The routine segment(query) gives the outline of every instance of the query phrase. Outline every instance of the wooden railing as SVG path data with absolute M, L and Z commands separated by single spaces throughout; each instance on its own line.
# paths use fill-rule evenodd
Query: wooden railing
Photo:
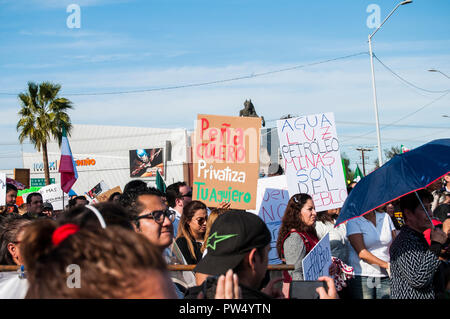
M 197 265 L 168 265 L 168 270 L 171 271 L 192 271 L 195 267 Z M 294 265 L 276 264 L 278 265 L 268 265 L 268 271 L 273 271 L 294 270 Z M 0 272 L 7 272 L 16 271 L 20 268 L 19 267 L 15 265 L 0 265 Z

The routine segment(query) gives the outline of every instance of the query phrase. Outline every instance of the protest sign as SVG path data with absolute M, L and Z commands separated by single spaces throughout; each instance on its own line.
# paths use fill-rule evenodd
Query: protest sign
M 102 193 L 95 197 L 98 202 L 103 202 L 107 201 L 112 194 L 117 192 L 122 193 L 120 186 L 117 186 L 113 188 L 108 190 L 108 191 Z
M 246 210 L 248 211 L 257 214 L 259 213 L 261 204 L 267 188 L 280 189 L 288 190 L 286 176 L 284 175 L 280 175 L 278 176 L 259 178 L 257 184 L 256 205 L 256 209 Z
M 333 113 L 323 113 L 293 118 L 278 120 L 277 125 L 280 142 L 280 148 L 285 164 L 285 171 L 290 196 L 300 193 L 306 193 L 312 196 L 317 212 L 342 207 L 347 195 L 346 185 L 341 161 L 339 140 L 337 136 L 335 122 Z
M 269 264 L 281 264 L 282 262 L 279 258 L 276 248 L 276 244 L 278 236 L 279 229 L 281 225 L 281 221 L 288 203 L 289 199 L 289 195 L 287 190 L 280 189 L 266 188 L 260 207 L 259 213 L 259 217 L 265 222 L 270 232 L 272 237 L 270 245 L 269 258 Z
M 61 184 L 57 183 L 59 184 L 53 184 L 43 187 L 39 190 L 43 198 L 43 203 L 48 202 L 52 204 L 54 210 L 63 210 L 65 205 L 67 205 L 69 200 L 69 196 L 63 192 L 61 188 Z
M 6 204 L 6 174 L 4 173 L 0 173 L 0 206 L 5 206 Z
M 96 197 L 97 196 L 109 189 L 109 186 L 102 180 L 101 182 L 96 185 L 88 192 L 86 194 L 88 197 L 89 201 L 91 201 L 95 199 Z
M 197 118 L 196 130 L 194 135 L 193 162 L 194 181 L 193 186 L 193 199 L 203 201 L 208 207 L 218 207 L 221 202 L 230 202 L 232 207 L 238 209 L 256 209 L 256 197 L 259 163 L 261 118 L 220 116 L 199 114 Z
M 332 262 L 331 250 L 330 248 L 329 233 L 327 233 L 316 245 L 307 255 L 302 261 L 302 265 L 304 280 L 316 280 L 322 276 L 329 276 L 329 268 Z

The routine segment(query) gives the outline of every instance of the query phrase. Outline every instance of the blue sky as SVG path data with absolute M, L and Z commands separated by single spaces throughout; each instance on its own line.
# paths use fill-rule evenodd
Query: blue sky
M 302 1 L 204 0 L 78 0 L 0 0 L 0 169 L 20 167 L 20 153 L 15 128 L 19 106 L 15 95 L 25 89 L 28 81 L 50 81 L 62 84 L 62 95 L 74 101 L 75 109 L 70 113 L 74 123 L 150 127 L 192 127 L 197 113 L 237 115 L 245 99 L 251 98 L 259 114 L 270 120 L 289 113 L 298 115 L 331 111 L 335 113 L 342 148 L 354 164 L 360 161 L 356 146 L 376 146 L 374 116 L 369 59 L 367 54 L 345 59 L 249 79 L 191 88 L 130 94 L 81 96 L 70 94 L 126 91 L 173 86 L 227 79 L 297 66 L 368 51 L 367 36 L 374 30 L 368 28 L 366 21 L 371 14 L 365 11 L 370 4 L 379 5 L 381 21 L 399 1 L 385 0 Z M 421 110 L 381 131 L 382 148 L 403 144 L 412 148 L 438 137 L 450 137 L 450 119 L 441 116 L 450 113 L 450 94 L 436 93 L 450 89 L 450 81 L 440 74 L 425 71 L 435 67 L 450 76 L 450 2 L 446 0 L 415 0 L 412 4 L 401 6 L 373 38 L 373 49 L 379 59 L 407 81 L 424 90 L 413 87 L 401 81 L 375 60 L 375 67 L 380 121 L 382 125 L 392 123 L 426 106 Z M 66 9 L 69 4 L 78 4 L 81 9 L 81 29 L 69 29 L 66 23 L 69 14 Z M 376 151 L 370 153 L 370 164 L 376 157 Z M 24 144 L 24 151 L 31 150 L 30 145 Z M 267 125 L 275 126 L 274 120 Z

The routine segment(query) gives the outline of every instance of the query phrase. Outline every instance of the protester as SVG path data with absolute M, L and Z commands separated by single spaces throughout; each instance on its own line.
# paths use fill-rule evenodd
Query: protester
M 43 213 L 43 201 L 42 196 L 39 192 L 34 192 L 30 194 L 26 197 L 27 211 L 23 216 L 26 218 L 31 219 L 35 219 L 44 217 L 48 217 Z
M 0 219 L 0 265 L 23 265 L 24 230 L 26 226 L 33 222 L 17 214 L 10 214 Z M 25 296 L 28 289 L 28 283 L 25 277 L 21 273 L 15 272 L 5 272 L 0 274 L 0 299 L 23 299 Z
M 0 220 L 0 237 L 1 241 L 0 246 L 0 265 L 19 265 L 23 264 L 22 261 L 20 249 L 23 238 L 23 230 L 24 226 L 30 223 L 31 221 L 19 215 L 8 215 Z
M 450 172 L 445 175 L 438 181 L 437 181 L 431 185 L 430 185 L 429 189 L 432 191 L 433 199 L 431 207 L 432 211 L 433 211 L 441 204 L 446 203 L 450 203 Z
M 164 261 L 157 247 L 151 244 L 144 236 L 118 226 L 110 226 L 106 228 L 84 229 L 75 224 L 65 224 L 58 227 L 53 220 L 39 220 L 25 229 L 24 254 L 25 266 L 28 271 L 29 287 L 26 298 L 156 298 L 176 298 Z M 67 270 L 71 266 L 74 272 L 78 271 L 78 276 L 69 281 Z
M 188 265 L 189 264 L 196 264 L 201 260 L 202 256 L 201 248 L 204 241 L 204 237 L 206 230 L 206 225 L 208 218 L 206 209 L 207 209 L 206 205 L 200 201 L 192 201 L 185 206 L 178 226 L 178 234 L 176 240 L 176 242 L 182 253 Z
M 72 208 L 78 206 L 84 206 L 89 204 L 89 202 L 86 198 L 85 196 L 81 195 L 80 196 L 76 196 L 76 197 L 70 200 L 69 201 L 69 208 Z
M 190 187 L 184 182 L 177 182 L 170 185 L 166 188 L 166 197 L 169 208 L 171 210 L 175 213 L 174 228 L 174 236 L 177 237 L 178 225 L 184 208 L 188 203 L 192 201 L 192 191 Z
M 335 223 L 337 218 L 339 214 L 339 209 L 330 209 L 330 210 L 318 212 L 317 215 L 317 220 L 315 224 L 315 228 L 317 235 L 318 239 L 320 240 L 329 232 L 330 247 L 332 256 L 337 257 L 345 263 L 347 263 L 348 251 L 347 246 L 346 225 L 347 224 L 343 223 L 335 228 Z
M 201 286 L 197 286 L 189 289 L 185 297 L 195 299 L 201 291 L 205 292 L 205 298 L 212 298 L 216 292 L 217 278 L 214 276 L 225 275 L 230 269 L 237 274 L 239 281 L 243 299 L 269 299 L 271 295 L 276 297 L 280 296 L 280 292 L 277 292 L 273 287 L 273 282 L 261 293 L 260 286 L 266 272 L 268 261 L 268 252 L 270 248 L 271 235 L 266 225 L 259 217 L 254 214 L 246 212 L 237 212 L 232 210 L 226 212 L 217 218 L 211 228 L 211 234 L 207 244 L 208 252 L 204 258 L 198 263 L 194 271 L 213 276 L 207 278 Z
M 18 190 L 13 184 L 7 183 L 6 186 L 6 190 L 5 207 L 4 211 L 6 214 L 11 213 L 18 213 L 18 208 L 16 204 L 16 201 Z
M 121 194 L 120 192 L 114 192 L 108 199 L 109 202 L 117 202 L 118 204 Z
M 433 197 L 429 191 L 425 190 L 421 190 L 404 196 L 400 200 L 400 204 L 405 220 L 405 225 L 401 230 L 399 234 L 392 244 L 390 251 L 391 269 L 391 299 L 434 299 L 436 295 L 436 284 L 433 280 L 440 266 L 441 262 L 438 257 L 443 243 L 448 239 L 447 235 L 439 228 L 433 228 L 431 231 L 431 246 L 428 245 L 422 233 L 428 228 L 432 227 L 430 220 L 421 203 L 422 202 L 426 210 L 430 213 Z
M 389 248 L 395 236 L 395 228 L 391 219 L 387 213 L 374 210 L 360 217 L 349 220 L 347 224 L 347 236 L 351 245 L 348 245 L 349 251 L 349 265 L 354 268 L 354 276 L 349 282 L 349 293 L 353 299 L 390 299 L 389 266 Z
M 52 218 L 54 217 L 53 212 L 53 205 L 51 203 L 47 202 L 46 201 L 43 205 L 43 211 L 42 211 L 47 217 Z
M 288 284 L 294 280 L 303 280 L 302 260 L 313 248 L 319 241 L 315 228 L 315 224 L 317 215 L 311 195 L 300 193 L 291 197 L 286 207 L 279 232 L 276 246 L 279 257 L 287 264 L 294 265 L 294 271 L 283 271 L 284 283 Z M 288 285 L 284 285 L 286 290 Z

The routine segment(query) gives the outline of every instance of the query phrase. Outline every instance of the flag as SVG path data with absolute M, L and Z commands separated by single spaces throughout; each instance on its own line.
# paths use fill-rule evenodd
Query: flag
M 157 189 L 165 193 L 166 189 L 166 185 L 164 181 L 159 172 L 159 169 L 157 169 L 156 178 L 156 185 Z
M 77 181 L 78 176 L 76 168 L 76 164 L 73 158 L 69 143 L 67 137 L 66 131 L 64 127 L 63 128 L 62 134 L 61 155 L 59 169 L 60 174 L 61 172 L 61 188 L 65 193 L 69 193 L 73 184 Z
M 404 153 L 409 151 L 411 150 L 407 148 L 403 145 L 401 145 L 401 153 Z
M 358 165 L 357 165 L 354 176 L 354 180 L 352 181 L 358 182 L 364 177 L 360 170 Z
M 347 181 L 346 166 L 344 160 L 345 159 L 340 160 L 342 161 L 343 170 L 344 174 L 344 179 L 347 186 Z

